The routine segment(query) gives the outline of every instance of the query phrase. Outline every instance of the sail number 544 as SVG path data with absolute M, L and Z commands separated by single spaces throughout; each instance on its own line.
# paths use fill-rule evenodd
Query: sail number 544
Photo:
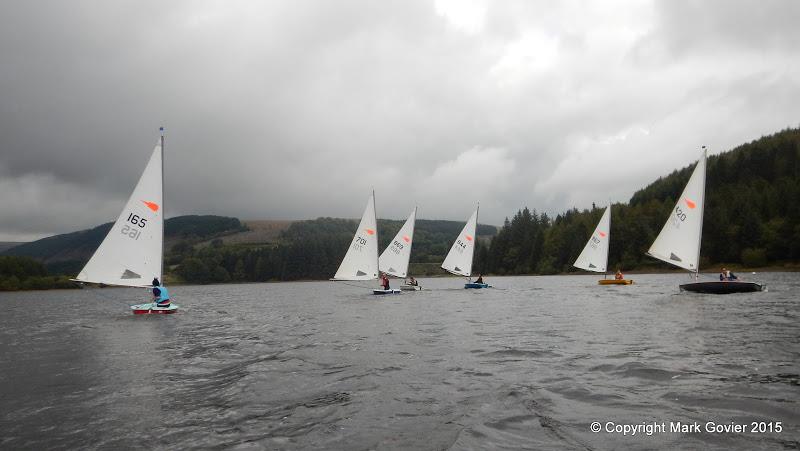
M 147 219 L 143 218 L 136 214 L 130 213 L 127 219 L 128 224 L 123 225 L 125 226 L 121 228 L 121 233 L 137 241 L 141 234 L 141 230 L 145 227 L 147 223 Z

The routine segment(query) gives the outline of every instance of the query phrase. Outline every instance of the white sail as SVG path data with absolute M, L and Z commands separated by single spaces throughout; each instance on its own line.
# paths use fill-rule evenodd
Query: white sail
M 162 271 L 163 231 L 164 213 L 163 208 L 162 147 L 160 140 L 155 148 L 145 169 L 124 209 L 101 244 L 75 280 L 84 282 L 126 286 L 150 286 L 152 279 L 157 276 L 161 281 Z
M 393 276 L 401 278 L 406 278 L 412 245 L 415 224 L 416 208 L 415 208 L 392 241 L 379 258 L 379 267 L 381 271 Z
M 698 271 L 704 206 L 706 167 L 706 154 L 705 149 L 685 188 L 672 211 L 669 218 L 658 236 L 646 254 L 666 262 L 691 271 Z
M 471 273 L 475 244 L 478 208 L 470 217 L 456 240 L 452 246 L 441 267 L 451 273 L 468 277 L 472 274 Z
M 351 244 L 335 275 L 333 280 L 372 280 L 378 278 L 378 253 L 377 230 L 374 197 L 374 192 L 369 198 L 364 212 Z
M 578 268 L 589 271 L 605 273 L 607 270 L 607 265 L 610 236 L 610 205 L 606 209 L 593 233 L 589 239 L 585 247 L 573 265 Z

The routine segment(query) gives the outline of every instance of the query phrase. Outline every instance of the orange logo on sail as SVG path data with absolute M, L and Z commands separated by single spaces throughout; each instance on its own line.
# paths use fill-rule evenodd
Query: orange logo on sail
M 374 235 L 375 233 L 376 232 L 372 229 L 365 229 L 365 230 L 368 235 Z
M 148 208 L 154 212 L 156 212 L 160 209 L 159 205 L 153 202 L 146 201 L 142 201 Z
M 604 238 L 608 235 L 607 234 L 601 231 L 598 232 L 601 237 Z
M 473 237 L 471 235 L 467 234 L 466 233 L 465 237 L 468 241 L 472 241 L 473 239 Z
M 408 243 L 410 243 L 411 240 L 409 236 L 405 235 L 404 234 L 403 239 L 404 241 Z
M 695 209 L 696 207 L 696 203 L 692 201 L 687 198 L 684 199 L 684 200 L 687 206 L 691 209 Z

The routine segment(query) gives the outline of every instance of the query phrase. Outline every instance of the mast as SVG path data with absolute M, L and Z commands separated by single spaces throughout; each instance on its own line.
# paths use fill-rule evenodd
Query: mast
M 608 267 L 608 261 L 610 246 L 611 235 L 610 231 L 611 227 L 611 204 L 610 199 L 608 204 L 609 224 L 609 228 L 607 232 L 608 236 L 608 247 L 606 251 L 606 257 L 604 275 L 604 279 L 607 279 Z
M 377 210 L 375 204 L 375 200 L 374 187 L 372 191 L 373 205 L 373 212 L 375 216 L 375 229 L 376 251 L 376 255 L 377 261 L 376 259 L 377 266 L 376 264 L 378 280 L 380 280 L 381 274 L 380 265 L 379 260 L 380 262 L 380 253 L 378 252 L 379 246 L 378 224 L 377 221 Z
M 164 277 L 163 271 L 164 251 L 165 230 L 166 218 L 165 199 L 164 166 L 164 148 L 165 138 L 163 125 L 159 129 L 160 133 L 161 151 L 161 192 L 162 197 L 161 201 L 162 217 L 162 226 L 161 254 L 159 262 L 159 275 L 162 286 L 164 283 L 163 277 Z
M 477 203 L 476 212 L 476 219 L 474 235 L 474 241 L 473 254 L 471 263 L 470 268 L 470 272 L 469 281 L 471 282 L 472 267 L 474 266 L 474 260 L 475 250 L 477 250 L 478 240 L 478 236 L 477 232 L 479 212 L 479 202 Z
M 695 281 L 698 281 L 699 277 L 700 252 L 701 248 L 703 226 L 703 222 L 705 205 L 705 199 L 706 177 L 707 169 L 706 165 L 707 161 L 707 149 L 705 145 L 703 145 L 702 148 L 703 155 L 702 156 L 704 167 L 702 189 L 702 206 L 700 214 L 700 239 L 698 240 L 697 257 L 697 262 L 695 270 Z

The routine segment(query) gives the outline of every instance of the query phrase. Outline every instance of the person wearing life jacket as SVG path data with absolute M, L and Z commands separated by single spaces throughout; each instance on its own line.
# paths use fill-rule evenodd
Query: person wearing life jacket
M 483 277 L 482 279 L 482 274 L 479 274 L 479 275 L 475 282 L 477 284 L 484 284 Z
M 154 278 L 152 283 L 153 287 L 152 292 L 154 297 L 153 302 L 156 307 L 164 308 L 170 306 L 170 299 L 169 294 L 167 288 L 160 285 L 158 278 Z
M 390 288 L 389 280 L 385 273 L 384 274 L 383 272 L 381 281 L 384 290 L 389 290 Z
M 624 279 L 624 275 L 620 272 L 622 271 L 618 269 L 615 275 L 615 279 L 618 280 L 622 280 Z

